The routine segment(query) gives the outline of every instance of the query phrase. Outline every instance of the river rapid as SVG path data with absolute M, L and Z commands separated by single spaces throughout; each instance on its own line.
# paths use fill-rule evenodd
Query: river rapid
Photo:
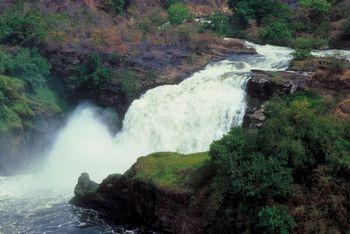
M 126 113 L 121 130 L 115 135 L 111 134 L 103 119 L 103 111 L 90 105 L 79 105 L 67 121 L 66 125 L 59 133 L 52 149 L 46 157 L 47 161 L 43 165 L 36 173 L 9 177 L 0 177 L 0 233 L 112 233 L 137 232 L 137 228 L 128 230 L 115 224 L 107 223 L 96 212 L 72 206 L 68 203 L 73 194 L 74 187 L 81 172 L 88 172 L 93 180 L 99 182 L 108 175 L 112 173 L 123 173 L 141 156 L 160 151 L 171 151 L 183 153 L 190 153 L 207 151 L 211 142 L 221 138 L 233 126 L 241 125 L 246 108 L 246 99 L 245 88 L 252 69 L 269 70 L 283 70 L 287 69 L 293 50 L 288 48 L 266 45 L 262 46 L 247 42 L 247 46 L 254 47 L 257 51 L 256 55 L 235 54 L 225 60 L 207 65 L 205 69 L 194 74 L 177 85 L 169 85 L 157 87 L 148 91 L 141 97 L 133 102 Z M 315 51 L 314 53 L 320 56 L 337 53 L 337 51 Z M 350 52 L 344 52 L 349 59 Z

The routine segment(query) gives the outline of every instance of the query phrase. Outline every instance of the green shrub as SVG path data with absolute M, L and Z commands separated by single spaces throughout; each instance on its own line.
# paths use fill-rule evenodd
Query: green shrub
M 178 3 L 184 3 L 184 0 L 166 0 L 167 2 L 166 6 L 167 4 L 167 8 L 168 8 L 172 5 Z
M 101 5 L 102 3 L 102 9 L 103 9 L 107 12 L 109 12 L 113 14 L 119 14 L 123 12 L 125 10 L 126 4 L 125 0 L 102 0 Z
M 311 54 L 311 50 L 307 49 L 301 49 L 297 48 L 292 54 L 293 56 L 293 60 L 300 61 L 305 60 L 311 57 L 312 56 Z
M 9 133 L 15 131 L 21 131 L 23 127 L 22 125 L 22 121 L 15 112 L 6 106 L 5 105 L 1 105 L 0 108 L 0 133 L 3 134 Z
M 40 96 L 25 88 L 25 82 L 16 78 L 4 76 L 0 75 L 0 135 L 5 136 L 8 134 L 15 134 L 20 133 L 22 129 L 34 127 L 34 122 L 39 117 L 51 116 L 62 111 L 58 105 L 58 100 L 49 99 L 49 95 Z M 49 92 L 47 89 L 46 94 Z
M 329 106 L 321 97 L 302 94 L 298 94 L 282 99 L 276 99 L 271 101 L 266 107 L 266 111 L 267 119 L 259 132 L 259 142 L 262 152 L 268 155 L 274 155 L 289 164 L 299 176 L 307 175 L 310 169 L 314 167 L 318 164 L 323 163 L 338 153 L 336 143 L 342 140 L 344 136 L 341 130 L 342 125 L 332 119 L 328 113 Z
M 258 215 L 259 219 L 259 223 L 255 226 L 260 230 L 261 233 L 278 234 L 286 234 L 291 233 L 295 225 L 295 223 L 293 217 L 289 215 L 287 209 L 281 207 L 274 206 L 270 207 L 267 207 L 261 210 Z
M 350 13 L 350 2 L 348 1 L 337 1 L 335 4 L 334 8 L 332 9 L 336 15 L 337 15 L 341 18 L 345 18 L 349 17 Z
M 170 24 L 180 24 L 187 20 L 191 18 L 191 15 L 189 10 L 184 4 L 180 3 L 175 3 L 170 6 L 168 10 Z
M 263 18 L 270 15 L 280 19 L 288 19 L 290 15 L 290 12 L 287 5 L 278 0 L 262 0 L 258 1 L 254 0 L 228 0 L 228 4 L 230 8 L 234 10 L 239 18 L 243 19 L 244 22 L 247 23 L 252 20 L 256 20 L 259 24 Z
M 318 15 L 323 15 L 328 14 L 331 8 L 331 5 L 329 1 L 327 0 L 299 0 L 300 6 L 312 12 L 313 14 Z
M 329 65 L 328 70 L 331 74 L 337 74 L 341 73 L 345 70 L 347 62 L 347 59 L 345 58 L 340 54 L 332 56 L 328 59 L 330 59 L 330 61 Z
M 260 198 L 271 197 L 283 197 L 289 195 L 291 190 L 291 184 L 293 180 L 291 175 L 291 171 L 289 168 L 283 167 L 279 160 L 273 157 L 265 157 L 264 155 L 256 153 L 258 154 L 251 154 L 247 160 L 243 159 L 238 164 L 239 166 L 235 168 L 232 168 L 232 172 L 231 178 L 235 178 L 231 183 L 232 189 L 237 194 L 241 194 L 246 197 Z
M 149 19 L 154 26 L 159 27 L 166 23 L 167 22 L 167 18 L 166 14 L 163 14 L 163 12 L 159 10 L 157 10 L 157 11 L 153 13 L 155 14 L 150 15 Z
M 129 100 L 131 100 L 138 94 L 140 86 L 138 79 L 135 72 L 131 70 L 124 70 L 120 72 L 121 79 L 120 86 L 122 91 Z
M 0 51 L 0 73 L 9 76 L 13 76 L 21 79 L 27 82 L 33 90 L 37 89 L 41 85 L 45 84 L 46 80 L 46 76 L 50 73 L 51 66 L 45 58 L 40 55 L 37 49 L 33 49 L 21 48 L 13 55 L 7 53 L 1 50 Z
M 232 36 L 233 32 L 231 23 L 229 17 L 221 14 L 213 14 L 207 18 L 208 22 L 205 22 L 203 25 L 203 29 L 208 30 L 210 30 L 221 36 Z
M 276 20 L 269 25 L 263 28 L 259 33 L 261 38 L 267 42 L 269 42 L 281 45 L 288 45 L 292 40 L 294 32 L 292 30 L 287 22 L 283 20 Z
M 326 39 L 317 38 L 313 37 L 299 37 L 297 38 L 296 38 L 293 44 L 294 47 L 300 49 L 305 49 L 303 50 L 310 49 L 317 49 L 325 47 L 328 45 L 328 40 Z
M 0 40 L 5 43 L 27 45 L 31 46 L 36 45 L 44 41 L 48 33 L 44 17 L 37 12 L 38 11 L 28 10 L 22 6 L 24 5 L 19 4 L 13 8 L 4 12 L 0 17 Z
M 93 53 L 93 54 L 89 55 L 82 65 L 76 68 L 77 76 L 71 77 L 70 81 L 74 84 L 75 88 L 80 90 L 84 92 L 89 92 L 96 93 L 100 91 L 110 80 L 111 71 L 108 66 L 103 65 L 103 61 L 101 56 L 97 54 Z
M 291 183 L 304 183 L 312 170 L 320 165 L 332 166 L 335 171 L 347 170 L 350 166 L 350 121 L 345 123 L 334 119 L 328 111 L 332 109 L 330 104 L 317 95 L 310 93 L 297 93 L 292 95 L 271 100 L 265 107 L 266 120 L 259 130 L 249 130 L 238 127 L 234 128 L 220 140 L 212 143 L 209 153 L 213 165 L 216 170 L 216 174 L 212 184 L 213 197 L 211 199 L 217 204 L 218 208 L 212 228 L 219 229 L 218 233 L 229 230 L 237 230 L 242 233 L 249 229 L 249 225 L 256 223 L 254 219 L 258 218 L 257 231 L 264 233 L 290 233 L 294 226 L 294 221 L 285 209 L 278 207 L 267 207 L 260 211 L 257 218 L 256 211 L 269 202 L 279 200 L 291 193 Z M 241 217 L 250 217 L 248 220 Z
M 233 128 L 230 132 L 220 140 L 211 144 L 209 153 L 214 163 L 219 170 L 217 180 L 222 180 L 226 181 L 225 184 L 228 184 L 227 192 L 234 195 L 258 199 L 269 197 L 282 197 L 289 194 L 292 181 L 291 170 L 281 164 L 277 158 L 266 156 L 256 151 L 254 147 L 254 136 L 247 133 L 241 128 Z

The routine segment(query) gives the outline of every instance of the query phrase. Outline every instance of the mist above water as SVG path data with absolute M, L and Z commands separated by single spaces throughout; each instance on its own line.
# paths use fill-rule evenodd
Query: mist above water
M 83 105 L 78 107 L 67 121 L 67 125 L 61 130 L 51 151 L 47 156 L 47 161 L 43 170 L 35 174 L 12 177 L 0 177 L 0 233 L 26 232 L 33 233 L 41 233 L 47 231 L 54 231 L 77 232 L 82 224 L 72 212 L 72 208 L 66 203 L 73 196 L 73 189 L 79 175 L 83 172 L 88 172 L 93 180 L 100 182 L 103 178 L 112 173 L 123 173 L 140 157 L 156 151 L 173 151 L 183 153 L 190 153 L 208 150 L 211 142 L 222 137 L 233 126 L 241 125 L 246 108 L 245 91 L 245 84 L 249 79 L 251 69 L 270 70 L 282 70 L 286 69 L 291 58 L 292 49 L 273 46 L 261 46 L 250 43 L 246 45 L 256 48 L 258 55 L 235 55 L 226 60 L 211 64 L 177 85 L 162 86 L 149 90 L 139 99 L 134 101 L 126 113 L 122 128 L 116 135 L 111 133 L 105 118 L 106 113 L 90 105 Z M 328 52 L 322 51 L 320 55 L 326 56 Z

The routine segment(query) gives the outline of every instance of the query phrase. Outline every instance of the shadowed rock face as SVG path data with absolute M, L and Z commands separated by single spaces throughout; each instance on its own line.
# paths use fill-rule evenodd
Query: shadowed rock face
M 165 233 L 203 233 L 204 224 L 201 221 L 201 212 L 192 208 L 189 208 L 191 199 L 190 194 L 186 193 L 165 191 L 149 183 L 142 182 L 119 175 L 112 175 L 108 177 L 99 185 L 91 181 L 85 172 L 79 178 L 78 183 L 75 189 L 75 196 L 71 201 L 71 203 L 78 206 L 91 208 L 102 212 L 108 218 L 119 224 L 143 226 L 152 230 L 159 230 Z
M 111 175 L 102 181 L 99 185 L 91 181 L 86 173 L 81 174 L 75 189 L 75 196 L 71 201 L 72 204 L 97 210 L 107 219 L 120 225 L 143 227 L 155 231 L 160 231 L 164 233 L 203 233 L 205 227 L 209 221 L 209 217 L 215 213 L 215 209 L 212 205 L 205 202 L 209 184 L 214 175 L 214 170 L 208 163 L 209 157 L 207 153 L 200 153 L 185 155 L 174 153 L 165 152 L 161 153 L 155 153 L 144 157 L 140 157 L 134 165 L 123 175 L 117 174 Z
M 273 97 L 279 95 L 291 94 L 298 90 L 303 90 L 307 87 L 310 82 L 312 77 L 312 73 L 304 72 L 285 71 L 281 72 L 270 72 L 257 70 L 253 70 L 251 79 L 247 82 L 247 89 L 248 103 L 246 113 L 243 122 L 243 126 L 249 128 L 259 128 L 262 124 L 265 119 L 263 108 L 263 103 L 264 103 Z

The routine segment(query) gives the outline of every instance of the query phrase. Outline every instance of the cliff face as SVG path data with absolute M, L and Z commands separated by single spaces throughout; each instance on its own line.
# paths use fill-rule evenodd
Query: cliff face
M 302 61 L 292 61 L 291 66 L 288 70 L 279 72 L 269 72 L 257 70 L 253 70 L 251 77 L 247 84 L 247 95 L 248 107 L 244 119 L 243 126 L 249 128 L 255 128 L 260 127 L 265 119 L 263 112 L 263 104 L 274 97 L 278 96 L 291 94 L 299 90 L 308 90 L 327 96 L 332 96 L 343 101 L 339 104 L 335 113 L 341 117 L 347 116 L 347 100 L 349 99 L 350 79 L 350 62 L 341 61 L 337 61 L 343 63 L 342 68 L 338 70 L 332 69 L 332 58 L 324 58 L 312 57 Z
M 137 51 L 137 55 L 133 52 L 127 53 L 119 56 L 118 60 L 110 60 L 116 54 L 112 51 L 105 52 L 103 51 L 98 51 L 102 56 L 104 65 L 110 67 L 112 71 L 110 82 L 94 96 L 89 93 L 77 91 L 69 93 L 73 100 L 86 99 L 92 99 L 102 106 L 110 106 L 116 108 L 121 116 L 125 113 L 132 100 L 136 98 L 149 89 L 160 85 L 175 84 L 190 76 L 192 73 L 202 69 L 211 61 L 222 59 L 233 53 L 255 53 L 255 49 L 246 48 L 242 41 L 238 39 L 227 40 L 206 35 L 196 38 L 191 42 L 182 42 L 170 45 L 157 45 L 147 40 L 143 41 L 139 44 L 135 43 L 128 44 L 130 51 Z M 91 53 L 94 48 L 88 49 L 68 45 L 60 45 L 60 46 L 49 44 L 44 53 L 47 55 L 53 67 L 53 72 L 64 80 L 68 85 L 70 77 L 74 76 L 77 67 L 85 61 Z M 123 79 L 121 75 L 125 71 L 133 71 L 135 82 L 137 85 L 137 90 L 131 96 L 119 87 Z M 193 47 L 189 47 L 187 43 L 190 43 Z
M 279 95 L 286 95 L 294 93 L 295 91 L 302 90 L 306 89 L 310 84 L 312 77 L 312 73 L 299 71 L 267 72 L 266 71 L 254 70 L 250 79 L 247 84 L 247 109 L 244 118 L 243 122 L 243 126 L 249 128 L 256 128 L 260 127 L 265 119 L 263 108 L 263 104 L 272 98 Z
M 167 233 L 203 233 L 206 222 L 204 221 L 205 214 L 198 204 L 194 204 L 194 196 L 197 203 L 200 199 L 200 195 L 204 185 L 197 183 L 210 178 L 211 175 L 205 165 L 208 158 L 207 154 L 195 154 L 186 156 L 172 153 L 160 153 L 140 158 L 136 163 L 128 172 L 123 175 L 112 175 L 108 177 L 99 185 L 90 181 L 88 174 L 82 174 L 75 189 L 75 196 L 71 201 L 74 205 L 91 208 L 101 211 L 106 217 L 120 224 L 134 225 L 144 227 L 151 230 L 158 230 Z

